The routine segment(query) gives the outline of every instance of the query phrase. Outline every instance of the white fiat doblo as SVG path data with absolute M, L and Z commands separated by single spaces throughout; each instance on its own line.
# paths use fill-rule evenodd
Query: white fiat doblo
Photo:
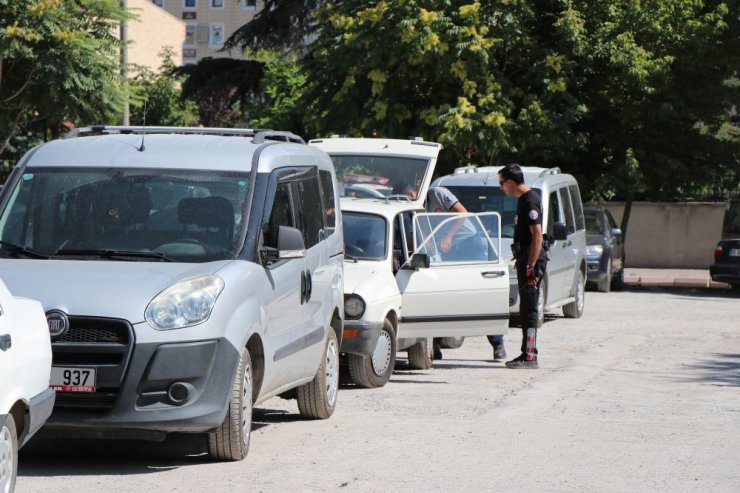
M 301 415 L 320 419 L 330 417 L 335 407 L 338 385 L 338 357 L 343 315 L 343 244 L 335 174 L 330 157 L 291 133 L 240 129 L 120 127 L 92 126 L 29 151 L 16 166 L 0 196 L 0 273 L 13 293 L 39 299 L 46 310 L 52 339 L 53 365 L 51 386 L 57 391 L 56 406 L 47 426 L 56 434 L 162 439 L 167 432 L 208 433 L 209 454 L 218 460 L 239 460 L 247 455 L 253 405 L 277 395 L 296 397 Z

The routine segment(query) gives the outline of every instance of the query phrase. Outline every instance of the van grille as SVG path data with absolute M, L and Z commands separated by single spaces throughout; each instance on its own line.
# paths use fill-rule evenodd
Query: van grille
M 113 408 L 126 375 L 126 371 L 134 345 L 134 335 L 132 326 L 125 320 L 94 317 L 69 316 L 70 328 L 62 337 L 52 343 L 53 366 L 95 368 L 96 372 L 95 393 L 79 393 L 57 392 L 55 412 L 103 413 Z

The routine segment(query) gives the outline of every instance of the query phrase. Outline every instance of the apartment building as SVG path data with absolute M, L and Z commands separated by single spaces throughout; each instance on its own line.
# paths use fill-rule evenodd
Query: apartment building
M 240 27 L 250 21 L 262 6 L 262 2 L 258 0 L 152 0 L 152 3 L 160 7 L 174 16 L 185 21 L 186 31 L 183 43 L 183 64 L 195 63 L 205 57 L 220 57 L 243 58 L 243 50 L 237 49 L 221 52 L 226 39 Z
M 181 19 L 163 10 L 152 4 L 151 0 L 127 0 L 126 7 L 136 18 L 127 23 L 128 53 L 128 59 L 130 66 L 129 75 L 133 77 L 137 74 L 136 66 L 142 66 L 158 72 L 162 62 L 160 55 L 165 47 L 171 48 L 174 53 L 174 65 L 180 65 L 184 63 L 183 52 L 184 48 L 183 43 L 186 32 L 186 23 Z

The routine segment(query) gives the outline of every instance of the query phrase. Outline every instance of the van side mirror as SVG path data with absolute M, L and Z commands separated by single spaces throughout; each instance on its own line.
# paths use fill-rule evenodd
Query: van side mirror
M 411 256 L 408 262 L 403 268 L 417 270 L 421 268 L 430 268 L 430 258 L 428 254 L 424 253 L 416 253 Z
M 611 231 L 611 235 L 614 236 L 622 236 L 622 232 L 620 228 L 612 228 Z
M 553 224 L 553 233 L 552 238 L 556 241 L 560 240 L 561 241 L 567 239 L 567 232 L 566 225 L 561 222 L 557 222 Z
M 306 256 L 306 248 L 302 232 L 296 228 L 288 226 L 279 226 L 278 237 L 278 258 L 281 259 L 302 258 Z

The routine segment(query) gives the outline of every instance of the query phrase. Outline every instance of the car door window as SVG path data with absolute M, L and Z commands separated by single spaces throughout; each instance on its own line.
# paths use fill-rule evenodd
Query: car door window
M 495 230 L 500 231 L 500 217 L 498 213 L 467 214 L 432 213 L 417 214 L 414 218 L 414 236 L 415 252 L 429 254 L 432 265 L 459 262 L 494 262 L 498 260 L 498 253 L 500 237 L 496 236 L 494 244 L 481 218 L 488 220 L 495 217 L 496 225 Z M 445 239 L 451 239 L 451 243 L 447 245 Z
M 609 210 L 605 209 L 604 211 L 607 218 L 608 224 L 609 222 L 609 227 L 613 229 L 619 228 L 619 227 L 613 217 Z
M 552 191 L 549 196 L 548 210 L 547 229 L 547 233 L 551 238 L 553 235 L 553 223 L 563 222 L 561 217 L 560 208 L 560 201 L 557 192 Z
M 333 234 L 336 228 L 336 215 L 335 194 L 331 172 L 326 170 L 320 170 L 319 175 L 320 179 L 322 203 L 325 214 L 325 226 L 326 236 Z
M 561 188 L 559 191 L 560 196 L 560 200 L 563 206 L 563 213 L 565 221 L 567 232 L 569 234 L 575 233 L 576 227 L 571 200 L 567 188 Z
M 307 249 L 319 243 L 322 238 L 322 232 L 324 228 L 324 213 L 319 187 L 318 178 L 316 174 L 293 182 L 298 196 L 298 202 L 300 209 L 300 228 L 303 232 L 305 244 Z
M 571 198 L 571 201 L 573 206 L 573 210 L 575 218 L 575 225 L 577 230 L 581 230 L 585 229 L 585 223 L 582 204 L 579 191 L 577 185 L 571 185 L 568 187 Z

